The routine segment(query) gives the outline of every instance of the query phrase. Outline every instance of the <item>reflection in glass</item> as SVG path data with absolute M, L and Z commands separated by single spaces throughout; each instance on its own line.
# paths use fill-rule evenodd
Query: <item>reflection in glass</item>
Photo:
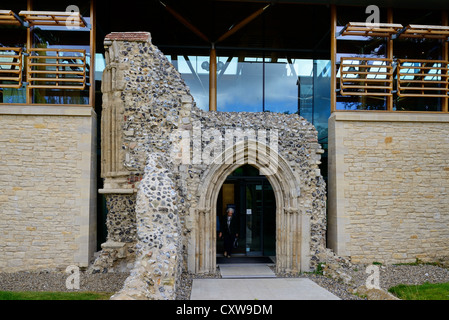
M 290 114 L 297 113 L 298 111 L 298 77 L 295 64 L 297 64 L 296 61 L 289 60 L 285 58 L 281 59 L 273 60 L 265 65 L 265 109 L 266 111 Z
M 186 55 L 180 56 L 176 55 L 166 56 L 180 73 L 183 79 L 190 89 L 191 94 L 194 98 L 196 103 L 199 108 L 206 111 L 209 110 L 209 56 L 190 56 Z
M 240 58 L 232 57 L 234 58 L 219 58 L 219 62 L 223 62 L 223 68 L 219 73 L 217 81 L 217 99 L 218 111 L 229 112 L 263 112 L 263 63 L 255 58 L 244 58 L 242 62 Z

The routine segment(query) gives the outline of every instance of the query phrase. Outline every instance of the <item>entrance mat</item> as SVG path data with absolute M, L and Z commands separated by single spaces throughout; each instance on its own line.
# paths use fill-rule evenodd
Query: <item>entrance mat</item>
M 270 257 L 233 257 L 229 258 L 221 257 L 217 257 L 217 264 L 258 264 L 256 263 L 264 264 L 270 264 L 274 263 Z

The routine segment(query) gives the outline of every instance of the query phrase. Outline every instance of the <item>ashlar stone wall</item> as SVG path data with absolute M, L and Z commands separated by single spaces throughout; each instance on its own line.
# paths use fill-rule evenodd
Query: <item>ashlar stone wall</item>
M 102 172 L 104 187 L 100 192 L 106 196 L 108 207 L 108 238 L 98 259 L 92 267 L 92 272 L 102 272 L 131 267 L 131 274 L 122 290 L 113 299 L 173 299 L 182 272 L 201 273 L 213 273 L 216 269 L 216 208 L 218 193 L 227 176 L 243 164 L 252 164 L 266 174 L 274 189 L 277 203 L 276 218 L 277 223 L 276 246 L 277 270 L 285 272 L 309 271 L 317 262 L 317 254 L 325 248 L 326 218 L 326 198 L 324 181 L 318 168 L 323 150 L 317 141 L 317 130 L 300 116 L 269 113 L 237 113 L 205 112 L 198 108 L 181 76 L 159 49 L 152 44 L 149 32 L 113 33 L 105 38 L 107 65 L 103 77 L 102 158 Z
M 386 264 L 415 262 L 417 258 L 422 261 L 432 261 L 447 260 L 449 255 L 449 138 L 447 134 L 449 127 L 449 117 L 444 114 L 428 114 L 410 113 L 342 112 L 333 114 L 329 123 L 329 156 L 330 160 L 329 175 L 329 245 L 337 254 L 351 257 L 352 263 L 370 263 L 377 261 Z
M 7 272 L 60 269 L 64 270 L 69 266 L 88 267 L 96 249 L 96 197 L 97 193 L 96 176 L 96 113 L 88 107 L 54 106 L 15 106 L 1 106 L 0 111 L 0 272 Z

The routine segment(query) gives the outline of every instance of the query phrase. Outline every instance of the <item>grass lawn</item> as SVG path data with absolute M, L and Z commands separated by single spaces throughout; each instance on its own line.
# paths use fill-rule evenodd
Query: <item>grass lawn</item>
M 389 292 L 395 295 L 399 298 L 403 300 L 449 300 L 449 283 L 435 284 L 425 283 L 421 285 L 400 285 L 390 288 Z
M 109 300 L 112 294 L 110 293 L 104 293 L 82 292 L 12 292 L 0 291 L 0 300 L 63 300 Z

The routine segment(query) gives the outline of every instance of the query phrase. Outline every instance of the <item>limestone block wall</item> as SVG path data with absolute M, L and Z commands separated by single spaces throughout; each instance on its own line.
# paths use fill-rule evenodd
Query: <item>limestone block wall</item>
M 96 116 L 94 111 L 87 107 L 17 106 L 1 106 L 0 112 L 0 272 L 12 272 L 25 270 L 64 269 L 71 264 L 86 268 L 96 249 Z
M 449 117 L 444 114 L 341 112 L 332 114 L 329 123 L 329 226 L 328 243 L 339 255 L 350 256 L 353 262 L 370 263 L 374 261 L 385 263 L 400 263 L 413 262 L 417 259 L 425 261 L 435 261 L 447 259 L 449 255 L 449 138 Z

